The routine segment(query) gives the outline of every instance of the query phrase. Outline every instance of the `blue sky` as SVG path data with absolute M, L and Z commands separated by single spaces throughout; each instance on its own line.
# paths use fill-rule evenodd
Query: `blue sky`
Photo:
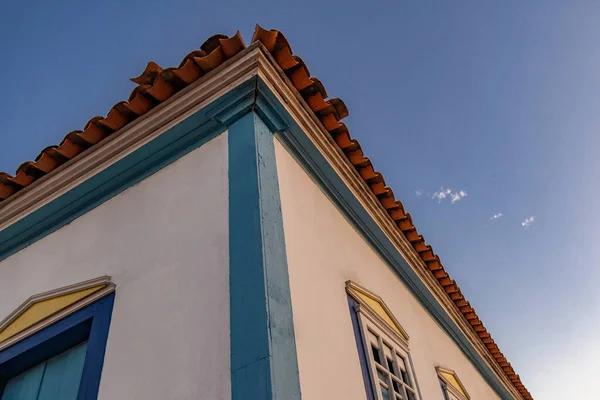
M 34 158 L 42 148 L 59 142 L 66 133 L 81 128 L 92 115 L 105 114 L 113 103 L 126 98 L 134 85 L 126 79 L 139 74 L 150 59 L 165 67 L 178 64 L 182 57 L 214 33 L 232 34 L 239 29 L 249 43 L 255 23 L 284 31 L 295 52 L 303 57 L 314 75 L 321 79 L 331 96 L 343 98 L 352 114 L 345 122 L 414 218 L 415 224 L 440 257 L 536 399 L 600 399 L 600 388 L 595 382 L 595 373 L 600 367 L 600 295 L 598 290 L 600 237 L 595 209 L 600 192 L 600 162 L 598 158 L 600 121 L 600 1 L 569 0 L 439 1 L 348 2 L 344 1 L 286 3 L 258 1 L 238 3 L 178 0 L 162 1 L 26 1 L 6 3 L 0 16 L 0 74 L 3 78 L 0 108 L 2 150 L 0 170 L 12 172 L 22 161 Z M 455 202 L 431 198 L 442 188 L 468 194 Z M 535 217 L 528 227 L 521 226 L 528 217 Z

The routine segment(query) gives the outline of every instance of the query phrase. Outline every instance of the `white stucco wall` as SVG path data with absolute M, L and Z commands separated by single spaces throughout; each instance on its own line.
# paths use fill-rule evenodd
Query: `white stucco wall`
M 108 274 L 117 285 L 115 301 L 99 395 L 100 400 L 137 399 L 149 400 L 192 399 L 220 400 L 230 398 L 228 259 L 228 199 L 227 132 L 211 141 L 69 224 L 0 263 L 0 320 L 31 295 Z
M 350 279 L 381 296 L 410 337 L 410 351 L 423 400 L 443 399 L 435 367 L 440 366 L 456 371 L 472 399 L 497 399 L 498 397 L 456 345 L 442 330 L 406 287 L 343 216 L 280 143 L 276 140 L 275 144 L 291 290 L 301 387 L 304 400 L 336 399 L 362 400 L 366 397 L 345 288 L 345 282 Z

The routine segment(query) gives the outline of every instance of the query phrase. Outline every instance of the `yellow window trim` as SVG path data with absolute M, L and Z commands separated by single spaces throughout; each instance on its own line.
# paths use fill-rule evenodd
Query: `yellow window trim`
M 93 301 L 115 290 L 114 285 L 108 276 L 102 277 L 32 296 L 27 300 L 0 323 L 0 350 L 17 341 L 39 330 L 53 322 L 79 309 Z
M 372 311 L 390 328 L 401 337 L 404 341 L 408 342 L 409 336 L 396 319 L 381 297 L 361 286 L 352 281 L 346 281 L 346 290 L 349 295 L 360 304 L 367 307 Z
M 459 393 L 464 399 L 469 400 L 470 398 L 466 390 L 455 372 L 451 370 L 440 367 L 436 367 L 437 372 L 439 378 L 443 381 L 449 386 L 449 390 L 453 389 Z M 452 393 L 456 395 L 458 393 Z

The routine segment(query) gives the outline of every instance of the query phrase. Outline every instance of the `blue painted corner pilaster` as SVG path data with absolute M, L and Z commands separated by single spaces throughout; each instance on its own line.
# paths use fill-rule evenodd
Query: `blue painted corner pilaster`
M 272 131 L 255 111 L 251 111 L 235 122 L 228 128 L 229 153 L 230 287 L 231 371 L 232 400 L 295 400 L 301 398 L 287 263 L 276 164 Z

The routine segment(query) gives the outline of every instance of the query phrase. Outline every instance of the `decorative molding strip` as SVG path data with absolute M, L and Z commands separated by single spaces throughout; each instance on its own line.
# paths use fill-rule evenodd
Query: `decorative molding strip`
M 8 316 L 0 324 L 0 351 L 28 337 L 44 328 L 107 295 L 115 291 L 116 287 L 109 276 L 105 276 L 68 286 L 32 296 Z M 65 300 L 61 302 L 55 302 L 48 307 L 44 307 L 21 326 L 18 327 L 6 337 L 2 339 L 2 334 L 11 328 L 30 310 L 37 305 L 61 298 Z M 81 296 L 72 296 L 77 294 Z

